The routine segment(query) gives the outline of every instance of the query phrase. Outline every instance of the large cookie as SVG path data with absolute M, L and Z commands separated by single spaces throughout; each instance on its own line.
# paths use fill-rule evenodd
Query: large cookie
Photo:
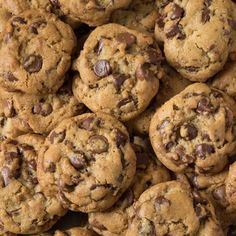
M 176 68 L 178 72 L 188 79 L 193 81 L 204 82 L 222 69 L 228 57 L 232 44 L 232 26 L 231 22 L 232 18 L 232 4 L 230 0 L 182 0 L 184 1 L 176 0 L 172 1 L 168 1 L 163 7 L 159 8 L 159 16 L 156 21 L 155 34 L 157 39 L 164 42 L 164 50 L 166 58 L 171 65 Z
M 206 84 L 198 83 L 189 86 L 183 91 L 171 99 L 159 108 L 152 119 L 149 133 L 153 148 L 161 162 L 174 172 L 183 172 L 194 171 L 197 173 L 217 173 L 223 170 L 228 162 L 228 158 L 235 153 L 236 142 L 235 138 L 236 126 L 235 119 L 236 115 L 235 113 L 236 109 L 234 100 L 229 97 L 224 93 L 209 87 Z
M 113 117 L 103 114 L 99 114 L 87 113 L 87 114 L 64 120 L 50 133 L 40 153 L 38 169 L 38 175 L 40 183 L 46 193 L 58 194 L 58 197 L 65 206 L 76 211 L 88 212 L 104 210 L 112 206 L 131 183 L 135 173 L 136 160 L 134 152 L 129 141 L 129 136 L 124 126 Z
M 85 43 L 84 48 L 74 66 L 80 72 L 80 76 L 76 76 L 73 89 L 75 96 L 79 98 L 94 112 L 100 111 L 111 114 L 124 121 L 131 119 L 141 113 L 148 105 L 157 92 L 159 85 L 159 80 L 163 75 L 163 71 L 161 67 L 162 54 L 154 40 L 151 36 L 137 31 L 131 30 L 123 26 L 115 24 L 109 24 L 97 28 L 91 33 Z
M 0 85 L 8 90 L 19 91 L 31 94 L 44 94 L 56 92 L 61 86 L 65 79 L 65 74 L 70 67 L 71 59 L 71 55 L 76 44 L 76 38 L 70 26 L 62 22 L 53 14 L 33 10 L 29 10 L 11 18 L 2 34 L 2 39 L 0 45 Z
M 60 217 L 66 213 L 66 211 L 59 202 L 55 196 L 45 196 L 42 192 L 42 190 L 38 183 L 38 179 L 36 175 L 38 152 L 44 141 L 43 137 L 33 134 L 21 136 L 14 140 L 6 140 L 1 143 L 0 160 L 0 218 L 1 226 L 4 230 L 18 234 L 32 234 L 48 230 Z

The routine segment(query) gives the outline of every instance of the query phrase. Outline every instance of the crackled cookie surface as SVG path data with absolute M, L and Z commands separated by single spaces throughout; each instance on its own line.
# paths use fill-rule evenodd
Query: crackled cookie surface
M 185 0 L 183 1 L 177 0 L 166 2 L 159 10 L 159 15 L 156 22 L 155 33 L 157 39 L 164 42 L 164 49 L 165 55 L 169 63 L 179 71 L 182 75 L 190 80 L 201 82 L 205 81 L 222 69 L 228 57 L 232 42 L 232 26 L 231 22 L 232 18 L 232 4 L 230 0 L 225 0 L 221 1 L 217 0 L 201 0 L 197 1 L 193 0 Z
M 0 43 L 0 85 L 9 90 L 25 92 L 31 94 L 43 94 L 56 92 L 60 88 L 64 81 L 66 73 L 70 66 L 71 60 L 71 55 L 76 43 L 76 40 L 73 32 L 69 25 L 66 24 L 61 21 L 53 14 L 33 10 L 29 10 L 11 18 L 2 34 L 2 39 Z
M 161 67 L 162 55 L 158 47 L 153 38 L 149 35 L 132 30 L 120 25 L 114 24 L 110 24 L 96 28 L 85 42 L 84 48 L 74 66 L 81 74 L 75 78 L 73 91 L 76 97 L 79 97 L 93 112 L 102 111 L 111 114 L 124 121 L 133 118 L 142 112 L 148 105 L 157 92 L 159 85 L 159 80 L 163 75 L 163 71 Z
M 177 236 L 188 235 L 192 236 L 195 235 L 207 235 L 211 236 L 216 235 L 223 235 L 223 233 L 216 218 L 213 207 L 206 197 L 198 192 L 190 190 L 187 185 L 184 184 L 177 181 L 171 181 L 156 185 L 145 191 L 140 197 L 133 207 L 134 208 L 133 213 L 130 214 L 130 224 L 126 236 L 160 235 L 161 236 L 173 234 Z
M 156 184 L 170 180 L 170 176 L 168 171 L 160 162 L 155 160 L 155 156 L 152 152 L 147 141 L 139 136 L 133 137 L 132 145 L 136 155 L 137 160 L 137 164 L 136 173 L 133 181 L 130 188 L 126 191 L 115 205 L 110 209 L 103 212 L 89 213 L 89 222 L 91 227 L 100 235 L 106 236 L 117 235 L 125 235 L 126 231 L 128 227 L 128 214 L 127 212 L 129 208 L 139 197 L 146 189 Z
M 58 125 L 49 135 L 40 153 L 38 173 L 40 183 L 46 192 L 58 193 L 58 197 L 65 206 L 73 210 L 87 212 L 104 210 L 112 206 L 131 183 L 135 173 L 136 159 L 135 154 L 129 142 L 129 136 L 124 126 L 112 117 L 104 114 L 96 114 L 88 113 L 86 114 L 65 120 Z
M 219 90 L 212 89 L 205 84 L 197 83 L 187 87 L 184 91 L 174 97 L 167 102 L 157 111 L 152 119 L 149 133 L 153 148 L 161 161 L 165 165 L 171 170 L 175 172 L 183 172 L 194 171 L 197 173 L 217 173 L 223 170 L 228 162 L 228 158 L 234 154 L 236 142 L 235 139 L 235 101 Z
M 0 205 L 0 217 L 1 225 L 4 230 L 20 234 L 23 233 L 29 234 L 41 232 L 51 228 L 54 223 L 63 215 L 67 212 L 66 211 L 59 202 L 56 197 L 46 197 L 43 193 L 38 183 L 38 179 L 36 173 L 38 152 L 44 140 L 41 136 L 28 134 L 21 136 L 14 140 L 6 140 L 1 143 L 1 149 L 0 154 L 1 158 L 0 163 L 0 196 L 1 200 Z

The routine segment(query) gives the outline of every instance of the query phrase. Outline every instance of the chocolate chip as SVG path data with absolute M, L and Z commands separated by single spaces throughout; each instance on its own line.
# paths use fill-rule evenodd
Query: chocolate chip
M 156 24 L 157 24 L 159 28 L 163 29 L 165 25 L 164 18 L 164 16 L 163 15 L 159 13 L 156 20 Z
M 108 151 L 109 147 L 109 145 L 108 141 L 106 137 L 102 135 L 94 135 L 90 137 L 88 141 L 89 149 L 89 150 L 93 152 L 92 153 L 96 154 L 100 154 Z
M 126 143 L 128 139 L 128 136 L 118 129 L 116 129 L 115 132 L 115 141 L 117 146 L 124 146 Z
M 6 152 L 5 155 L 6 160 L 8 164 L 12 163 L 14 160 L 15 159 L 19 158 L 19 153 L 17 152 Z
M 199 219 L 199 220 L 201 223 L 205 221 L 208 217 L 208 216 L 205 210 L 201 205 L 197 205 L 195 208 L 195 210 L 196 214 Z
M 37 103 L 39 104 L 35 104 L 33 107 L 32 112 L 34 114 L 41 115 L 45 117 L 52 113 L 53 109 L 51 105 L 52 104 L 44 103 Z
M 143 63 L 145 64 L 141 64 L 137 67 L 136 71 L 135 75 L 136 74 L 137 79 L 142 80 L 150 80 L 155 79 L 155 75 L 153 71 L 150 69 L 151 65 L 150 63 Z
M 134 102 L 133 97 L 132 96 L 128 96 L 128 97 L 123 99 L 118 102 L 117 107 L 120 108 L 123 106 L 124 106 L 132 102 Z
M 35 34 L 38 34 L 38 28 L 42 27 L 40 26 L 44 26 L 48 23 L 44 20 L 39 20 L 35 22 L 33 22 L 30 26 L 30 31 Z
M 15 107 L 14 109 L 13 101 L 8 99 L 9 100 L 4 100 L 3 104 L 4 106 L 4 112 L 5 116 L 11 118 L 15 116 L 16 114 Z
M 82 182 L 83 182 L 84 179 L 80 176 L 72 176 L 71 179 L 72 183 L 76 185 L 77 185 Z
M 200 113 L 206 112 L 207 113 L 211 113 L 215 111 L 214 107 L 213 106 L 210 102 L 208 98 L 202 98 L 198 103 L 197 108 L 197 112 Z
M 100 39 L 97 44 L 94 50 L 98 56 L 100 55 L 102 50 L 104 46 L 103 40 L 101 39 Z
M 149 62 L 152 64 L 158 65 L 163 60 L 163 56 L 162 56 L 161 52 L 159 52 L 156 50 L 152 48 L 148 48 L 150 49 L 146 49 L 148 50 L 146 51 L 149 59 Z
M 225 119 L 226 127 L 227 129 L 232 127 L 234 119 L 234 115 L 232 111 L 230 109 L 226 107 L 225 110 Z
M 26 71 L 30 73 L 35 73 L 40 71 L 42 67 L 43 63 L 43 60 L 41 55 L 36 55 L 32 54 L 28 56 L 24 59 L 23 64 L 23 66 Z
M 179 6 L 180 5 L 174 4 L 172 14 L 171 12 L 170 19 L 173 20 L 174 20 L 182 18 L 184 13 L 184 9 Z
M 87 164 L 86 159 L 84 153 L 83 153 L 79 151 L 78 150 L 75 154 L 70 156 L 69 158 L 70 162 L 76 169 L 80 170 L 86 168 Z
M 201 20 L 203 24 L 204 24 L 210 20 L 210 10 L 209 8 L 211 4 L 212 0 L 205 0 L 204 3 L 204 7 L 202 11 L 202 18 Z
M 105 60 L 98 60 L 95 65 L 94 64 L 93 70 L 96 75 L 101 78 L 105 77 L 111 74 L 111 67 L 109 63 L 109 61 Z
M 29 167 L 31 167 L 29 168 L 33 170 L 36 171 L 37 165 L 36 160 L 35 159 L 31 159 L 31 160 L 27 162 Z
M 196 127 L 192 123 L 188 123 L 184 125 L 184 129 L 186 130 L 186 135 L 184 135 L 185 139 L 188 140 L 192 140 L 196 138 L 198 134 L 198 131 Z
M 51 173 L 55 173 L 56 169 L 56 167 L 55 163 L 52 162 L 51 161 L 45 171 Z
M 196 145 L 195 149 L 195 153 L 197 156 L 198 157 L 201 159 L 205 159 L 206 157 L 206 155 L 210 154 L 215 153 L 215 150 L 213 146 L 205 143 L 201 143 L 203 144 Z
M 16 16 L 18 17 L 14 17 L 12 20 L 12 24 L 11 22 L 12 26 L 16 26 L 18 23 L 21 24 L 26 24 L 27 23 L 24 18 L 20 17 Z
M 133 35 L 133 34 L 126 32 L 122 33 L 119 33 L 116 38 L 116 39 L 119 43 L 123 43 L 126 44 L 126 48 L 128 48 L 132 46 L 136 41 L 136 36 Z
M 176 36 L 177 34 L 181 33 L 180 29 L 178 24 L 176 24 L 172 26 L 167 30 L 166 35 L 167 38 L 172 38 Z
M 126 76 L 127 75 L 121 74 L 115 73 L 117 74 L 113 74 L 115 88 L 119 91 L 124 82 L 129 78 Z
M 69 193 L 74 191 L 75 186 L 73 185 L 69 185 L 65 183 L 62 179 L 59 179 L 58 184 L 58 186 L 60 189 L 61 190 L 64 192 L 65 192 Z
M 50 2 L 54 7 L 59 8 L 60 8 L 60 4 L 58 0 L 50 0 Z
M 208 200 L 206 198 L 202 197 L 200 193 L 196 191 L 193 191 L 192 195 L 193 194 L 194 205 L 195 203 L 195 205 L 200 204 L 207 205 L 208 204 Z
M 4 72 L 2 75 L 4 78 L 5 79 L 11 82 L 14 82 L 19 80 L 11 73 L 13 72 Z
M 232 19 L 228 19 L 228 22 L 230 26 L 233 30 L 236 30 L 236 21 Z
M 214 96 L 216 98 L 222 98 L 223 97 L 222 93 L 216 90 L 213 90 L 212 88 L 212 92 L 210 94 Z
M 225 185 L 222 185 L 216 188 L 212 191 L 212 195 L 214 198 L 214 199 L 218 201 L 221 206 L 225 207 L 229 204 L 226 199 L 226 192 Z
M 5 186 L 7 186 L 10 182 L 12 178 L 12 174 L 9 168 L 7 167 L 3 167 L 1 171 L 1 173 L 4 183 Z
M 171 202 L 163 196 L 159 196 L 161 197 L 157 197 L 155 200 L 155 207 L 159 212 L 162 206 L 167 207 L 169 207 L 171 204 Z
M 90 131 L 92 130 L 92 125 L 91 124 L 93 123 L 95 119 L 93 117 L 89 117 L 87 118 L 86 118 L 81 121 L 80 120 L 79 128 L 84 129 Z
M 57 133 L 54 131 L 53 130 L 49 136 L 49 140 L 51 143 L 52 144 L 64 142 L 62 141 L 65 139 L 65 135 L 66 135 L 65 131 L 64 131 Z
M 172 141 L 168 142 L 165 146 L 165 148 L 167 151 L 171 151 L 169 150 L 176 144 Z

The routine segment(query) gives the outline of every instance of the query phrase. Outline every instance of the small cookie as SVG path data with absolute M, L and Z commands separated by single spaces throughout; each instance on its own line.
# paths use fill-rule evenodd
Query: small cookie
M 209 174 L 217 173 L 224 169 L 228 162 L 228 158 L 235 153 L 236 141 L 236 125 L 235 121 L 236 115 L 236 105 L 233 99 L 222 92 L 209 87 L 206 84 L 198 83 L 189 86 L 182 92 L 171 99 L 158 109 L 152 119 L 150 127 L 150 139 L 155 152 L 162 163 L 171 170 L 175 172 L 182 172 L 194 171 L 201 174 L 207 173 Z
M 162 55 L 153 38 L 149 35 L 115 24 L 110 24 L 95 28 L 85 43 L 84 48 L 74 66 L 80 72 L 80 76 L 76 76 L 73 89 L 75 96 L 79 98 L 94 112 L 100 111 L 111 114 L 121 120 L 126 121 L 140 114 L 148 105 L 157 92 L 159 85 L 159 80 L 163 75 L 163 71 L 161 67 Z
M 160 87 L 158 92 L 155 98 L 153 99 L 148 108 L 137 117 L 127 122 L 128 127 L 135 133 L 147 135 L 148 134 L 151 120 L 157 109 L 158 108 L 171 98 L 179 93 L 184 90 L 187 86 L 191 84 L 191 82 L 183 77 L 169 66 L 168 65 L 164 65 L 164 69 L 165 73 L 164 77 L 160 80 Z
M 11 18 L 2 34 L 2 40 L 0 44 L 0 85 L 8 90 L 19 91 L 31 94 L 44 94 L 56 92 L 61 86 L 65 79 L 65 74 L 70 67 L 71 59 L 71 55 L 76 44 L 76 38 L 70 26 L 59 20 L 54 14 L 33 10 L 29 10 Z
M 130 4 L 131 0 L 104 0 L 106 1 L 98 0 L 86 0 L 88 1 L 80 0 L 52 0 L 52 2 L 56 2 L 60 9 L 64 14 L 67 18 L 71 19 L 74 22 L 82 22 L 87 24 L 90 26 L 98 26 L 104 24 L 108 22 L 111 14 L 114 10 L 126 7 Z
M 129 136 L 124 126 L 114 118 L 105 114 L 98 114 L 88 113 L 73 118 L 62 121 L 49 135 L 40 153 L 38 169 L 38 174 L 40 183 L 46 193 L 51 193 L 56 194 L 58 191 L 58 198 L 65 206 L 72 210 L 85 212 L 100 211 L 111 207 L 129 186 L 135 174 L 136 162 L 135 154 L 129 142 Z
M 157 9 L 156 2 L 155 0 L 133 0 L 130 5 L 128 9 L 121 9 L 114 11 L 114 12 L 111 17 L 111 22 L 123 25 L 131 29 L 137 30 L 143 32 L 147 32 L 152 33 L 154 32 L 155 24 L 156 19 L 158 15 Z
M 157 40 L 164 42 L 164 50 L 167 61 L 183 76 L 192 81 L 204 82 L 222 69 L 228 57 L 231 46 L 232 27 L 229 21 L 231 18 L 231 8 L 232 6 L 230 0 L 197 0 L 199 1 L 191 0 L 174 0 L 166 3 L 163 7 L 159 9 L 159 15 L 156 22 L 155 33 Z
M 198 192 L 193 191 L 186 185 L 177 181 L 171 181 L 169 182 L 161 183 L 154 186 L 144 192 L 133 206 L 134 210 L 130 215 L 130 224 L 126 236 L 156 235 L 160 236 L 171 235 L 179 236 L 186 235 L 195 236 L 193 235 L 210 236 L 223 236 L 223 233 L 216 218 L 213 206 L 206 197 Z
M 66 213 L 66 211 L 55 197 L 46 197 L 42 192 L 42 190 L 38 183 L 38 179 L 36 175 L 36 171 L 38 154 L 39 149 L 44 141 L 44 137 L 33 134 L 31 134 L 21 136 L 14 140 L 6 140 L 1 143 L 0 160 L 0 220 L 4 229 L 4 230 L 19 234 L 30 234 L 37 233 L 48 230 L 60 217 Z
M 95 236 L 96 234 L 90 230 L 89 230 L 85 228 L 79 227 L 76 227 L 62 231 L 60 230 L 56 230 L 54 236 L 69 236 L 67 235 L 72 236 Z
M 132 145 L 136 154 L 137 161 L 137 165 L 135 177 L 131 186 L 121 197 L 117 203 L 110 209 L 106 211 L 102 212 L 89 213 L 89 222 L 91 227 L 100 235 L 106 236 L 117 235 L 124 235 L 128 227 L 128 216 L 127 212 L 129 207 L 135 202 L 144 191 L 150 187 L 159 183 L 168 181 L 170 180 L 170 176 L 168 171 L 160 162 L 155 160 L 155 156 L 150 150 L 146 141 L 139 137 L 135 135 L 134 140 Z
M 227 62 L 223 70 L 216 75 L 212 81 L 210 81 L 210 84 L 211 86 L 223 91 L 232 97 L 236 100 L 236 62 Z
M 56 94 L 38 95 L 23 94 L 18 92 L 12 93 L 13 92 L 8 92 L 0 88 L 0 112 L 2 109 L 3 117 L 6 121 L 10 120 L 14 123 L 17 119 L 19 124 L 23 124 L 17 127 L 14 125 L 15 133 L 31 133 L 48 134 L 51 130 L 55 128 L 58 123 L 64 119 L 72 117 L 83 113 L 85 109 L 83 104 L 76 99 L 73 95 L 71 89 L 71 84 L 68 82 L 63 85 Z M 3 136 L 9 137 L 15 136 L 3 131 L 1 134 Z M 7 125 L 7 121 L 6 124 L 3 124 L 3 130 Z

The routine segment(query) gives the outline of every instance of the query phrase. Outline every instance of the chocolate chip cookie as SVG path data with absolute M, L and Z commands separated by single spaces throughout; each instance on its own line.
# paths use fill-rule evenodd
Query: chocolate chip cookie
M 214 78 L 209 84 L 214 87 L 218 89 L 223 91 L 232 97 L 236 100 L 236 62 L 227 62 L 223 70 L 217 74 Z
M 46 197 L 42 192 L 42 190 L 38 183 L 38 179 L 36 175 L 37 161 L 39 148 L 40 148 L 44 141 L 43 137 L 33 134 L 31 134 L 21 136 L 14 140 L 6 140 L 1 143 L 0 160 L 0 220 L 4 230 L 18 234 L 32 234 L 48 230 L 60 217 L 66 213 L 66 211 L 59 202 L 56 197 Z
M 54 14 L 33 10 L 29 10 L 11 18 L 2 34 L 2 39 L 0 43 L 0 86 L 12 91 L 19 91 L 31 94 L 44 94 L 56 92 L 61 86 L 65 79 L 65 74 L 70 67 L 71 59 L 71 55 L 76 44 L 76 38 L 70 26 L 59 20 Z
M 54 0 L 51 2 L 56 2 L 65 16 L 75 22 L 82 22 L 87 24 L 90 26 L 98 26 L 104 24 L 108 22 L 111 14 L 114 10 L 122 8 L 127 7 L 131 1 L 132 0 L 89 0 L 85 1 L 81 0 Z
M 18 123 L 23 124 L 14 128 L 15 132 L 22 133 L 31 133 L 48 134 L 51 130 L 55 128 L 58 123 L 64 119 L 72 117 L 76 115 L 82 114 L 85 109 L 83 104 L 80 102 L 73 96 L 71 88 L 71 83 L 68 82 L 63 85 L 56 94 L 38 95 L 23 94 L 18 92 L 13 93 L 7 91 L 0 88 L 0 99 L 2 107 L 3 117 L 7 120 L 12 120 L 12 122 L 16 122 L 13 120 L 18 120 Z M 2 136 L 12 137 L 11 135 L 3 131 Z M 3 128 L 7 126 L 3 124 Z
M 152 145 L 161 162 L 171 170 L 175 172 L 182 172 L 194 171 L 201 174 L 208 173 L 217 173 L 224 169 L 230 156 L 234 154 L 236 142 L 235 138 L 236 126 L 235 119 L 236 115 L 235 113 L 236 109 L 234 100 L 222 92 L 218 90 L 208 87 L 206 84 L 198 83 L 189 86 L 183 91 L 164 104 L 155 114 L 152 119 L 149 133 Z
M 67 235 L 72 236 L 93 236 L 97 235 L 93 232 L 87 229 L 79 227 L 75 227 L 64 231 L 58 230 L 57 229 L 54 235 L 55 236 L 69 236 Z
M 186 185 L 177 181 L 171 181 L 169 182 L 161 183 L 154 186 L 145 191 L 134 205 L 134 209 L 130 216 L 130 224 L 126 236 L 145 235 L 158 235 L 162 236 L 167 235 L 174 235 L 178 236 L 187 235 L 200 235 L 217 236 L 224 235 L 216 218 L 213 206 L 205 196 L 199 192 L 193 191 Z
M 166 64 L 164 67 L 165 76 L 160 80 L 160 86 L 159 90 L 157 94 L 151 102 L 147 109 L 143 112 L 137 117 L 127 122 L 127 124 L 131 129 L 135 133 L 141 134 L 148 135 L 150 123 L 153 116 L 158 108 L 171 98 L 179 93 L 184 90 L 187 86 L 191 84 L 191 82 L 183 77 L 169 66 Z
M 128 209 L 139 197 L 145 190 L 154 185 L 163 182 L 170 180 L 170 176 L 167 169 L 158 161 L 154 160 L 156 159 L 154 155 L 149 148 L 147 141 L 140 137 L 136 136 L 135 135 L 132 145 L 136 154 L 137 162 L 136 174 L 131 187 L 126 191 L 115 205 L 110 209 L 103 212 L 89 213 L 89 222 L 91 227 L 100 235 L 106 236 L 117 235 L 124 235 L 128 227 L 128 217 L 127 213 Z
M 164 50 L 167 60 L 172 66 L 176 68 L 179 73 L 190 80 L 194 81 L 203 82 L 214 75 L 222 69 L 228 57 L 232 41 L 232 27 L 230 22 L 232 5 L 230 0 L 225 0 L 221 1 L 217 0 L 201 0 L 197 1 L 193 0 L 186 0 L 182 1 L 178 0 L 169 1 L 161 8 L 159 8 L 159 15 L 156 22 L 155 33 L 157 39 L 164 42 Z
M 73 89 L 75 96 L 79 98 L 94 112 L 100 111 L 111 114 L 123 121 L 126 121 L 140 114 L 148 105 L 157 92 L 159 85 L 159 80 L 163 75 L 163 70 L 161 64 L 162 58 L 162 54 L 154 40 L 150 35 L 129 29 L 123 26 L 115 24 L 109 24 L 97 28 L 92 32 L 85 43 L 84 48 L 74 66 L 80 72 L 80 76 L 76 76 Z
M 59 199 L 65 206 L 72 210 L 77 211 L 88 212 L 104 210 L 112 206 L 129 186 L 134 178 L 136 162 L 135 154 L 129 142 L 129 136 L 124 126 L 114 118 L 105 114 L 98 114 L 88 113 L 73 118 L 62 121 L 48 136 L 39 156 L 38 175 L 40 183 L 46 194 L 57 194 Z
M 155 0 L 133 0 L 130 5 L 128 9 L 121 9 L 114 11 L 111 18 L 111 22 L 112 22 L 123 25 L 127 27 L 135 30 L 139 30 L 139 31 L 152 33 L 154 32 L 155 22 L 158 15 L 157 9 L 156 2 Z

